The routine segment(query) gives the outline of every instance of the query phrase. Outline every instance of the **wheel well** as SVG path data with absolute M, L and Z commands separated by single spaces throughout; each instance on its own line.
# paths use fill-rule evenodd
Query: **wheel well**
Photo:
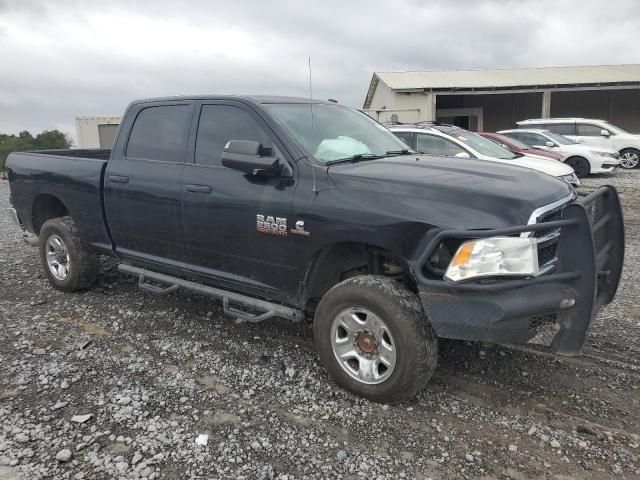
M 632 147 L 626 147 L 628 148 L 623 148 L 618 152 L 621 154 L 623 154 L 623 152 L 631 151 L 640 154 L 640 149 L 639 149 Z
M 315 254 L 308 269 L 305 280 L 304 303 L 308 311 L 313 311 L 315 307 L 324 294 L 335 285 L 348 278 L 358 275 L 374 274 L 386 276 L 397 280 L 405 285 L 412 291 L 417 292 L 417 284 L 407 264 L 387 250 L 369 244 L 353 242 L 344 242 L 326 246 Z
M 64 204 L 55 196 L 47 194 L 42 194 L 35 198 L 32 209 L 32 223 L 35 234 L 39 234 L 42 225 L 47 221 L 53 218 L 63 217 L 68 215 L 68 211 Z
M 586 163 L 588 168 L 589 168 L 589 173 L 591 170 L 591 164 L 585 157 L 578 155 L 572 155 L 567 158 L 564 163 L 567 164 L 573 159 L 582 161 Z

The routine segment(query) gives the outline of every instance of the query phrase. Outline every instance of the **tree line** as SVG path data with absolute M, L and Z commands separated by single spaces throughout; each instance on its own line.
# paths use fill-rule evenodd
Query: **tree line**
M 33 150 L 60 149 L 66 149 L 71 147 L 71 140 L 69 136 L 58 130 L 46 130 L 38 134 L 34 137 L 29 131 L 22 131 L 17 135 L 0 133 L 0 171 L 4 170 L 7 157 L 11 152 Z

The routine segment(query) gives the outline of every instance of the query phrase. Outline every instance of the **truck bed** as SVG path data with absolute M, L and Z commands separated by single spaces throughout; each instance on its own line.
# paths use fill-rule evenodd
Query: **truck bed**
M 104 149 L 70 149 L 68 150 L 49 150 L 11 153 L 7 160 L 7 165 L 11 187 L 11 197 L 20 221 L 27 231 L 38 235 L 43 222 L 41 218 L 48 209 L 61 209 L 73 218 L 83 239 L 99 251 L 107 252 L 111 250 L 111 243 L 103 215 L 102 190 L 104 174 L 111 150 Z

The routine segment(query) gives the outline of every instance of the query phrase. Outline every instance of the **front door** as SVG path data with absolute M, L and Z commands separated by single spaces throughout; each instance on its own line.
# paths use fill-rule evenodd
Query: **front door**
M 185 267 L 181 215 L 181 180 L 186 156 L 188 132 L 193 112 L 193 102 L 182 102 L 174 104 L 139 105 L 127 115 L 135 119 L 128 139 L 119 140 L 105 174 L 105 209 L 111 234 L 119 255 L 143 263 L 170 265 L 177 267 Z
M 576 136 L 573 137 L 576 142 L 600 147 L 615 149 L 612 137 L 613 135 L 610 131 L 608 136 L 602 135 L 603 131 L 609 132 L 608 130 L 597 125 L 585 123 L 576 123 Z
M 255 176 L 221 166 L 221 159 L 225 145 L 232 140 L 248 140 L 260 142 L 264 149 L 268 149 L 283 162 L 288 161 L 268 125 L 248 106 L 230 101 L 203 103 L 200 108 L 195 146 L 183 174 L 183 220 L 187 258 L 191 270 L 217 284 L 255 294 L 265 293 L 289 295 L 297 289 L 297 273 L 290 255 L 291 236 L 287 234 L 293 221 L 289 216 L 295 187 L 295 168 L 293 177 Z M 275 229 L 265 227 L 265 222 L 276 225 Z

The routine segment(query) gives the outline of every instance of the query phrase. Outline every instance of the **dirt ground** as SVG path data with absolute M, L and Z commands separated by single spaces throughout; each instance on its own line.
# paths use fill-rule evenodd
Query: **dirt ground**
M 615 302 L 602 310 L 591 328 L 583 354 L 575 358 L 557 357 L 546 348 L 515 348 L 442 340 L 439 367 L 430 384 L 414 400 L 393 406 L 374 404 L 336 388 L 318 363 L 309 326 L 277 320 L 256 325 L 238 324 L 222 316 L 218 302 L 182 291 L 161 298 L 139 291 L 133 280 L 116 272 L 114 261 L 102 260 L 99 284 L 91 291 L 67 295 L 53 290 L 42 276 L 37 250 L 25 245 L 7 217 L 0 220 L 0 480 L 16 479 L 243 478 L 251 479 L 338 478 L 409 479 L 492 478 L 640 478 L 640 239 L 640 171 L 619 171 L 612 175 L 593 177 L 583 182 L 584 189 L 612 183 L 621 192 L 626 224 L 626 259 L 623 279 Z M 8 207 L 8 183 L 0 180 L 0 211 Z M 82 422 L 71 421 L 74 414 L 92 416 Z

